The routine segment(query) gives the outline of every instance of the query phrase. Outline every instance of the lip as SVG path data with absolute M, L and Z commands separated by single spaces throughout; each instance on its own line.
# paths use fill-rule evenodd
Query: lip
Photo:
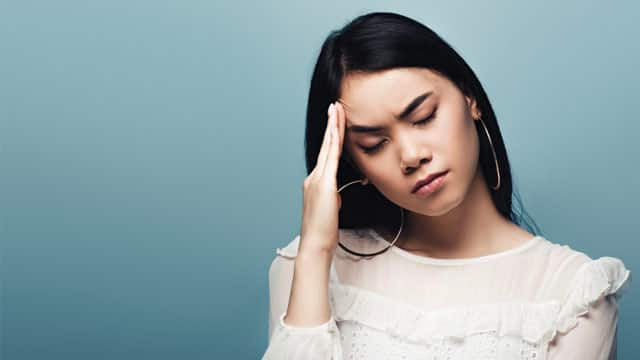
M 435 179 L 441 176 L 446 174 L 449 170 L 439 172 L 435 173 L 429 175 L 424 179 L 418 181 L 415 185 L 411 191 L 412 194 L 416 193 L 416 191 L 424 185 L 429 183 Z

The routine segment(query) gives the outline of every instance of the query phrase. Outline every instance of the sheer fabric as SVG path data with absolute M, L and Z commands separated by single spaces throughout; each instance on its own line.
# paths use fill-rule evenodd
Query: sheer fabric
M 326 323 L 313 327 L 297 327 L 284 323 L 293 274 L 293 268 L 300 238 L 298 234 L 286 247 L 277 250 L 269 271 L 270 310 L 269 325 L 269 344 L 262 359 L 451 359 L 494 359 L 581 360 L 614 359 L 619 298 L 631 280 L 631 273 L 619 258 L 609 257 L 591 258 L 581 252 L 537 236 L 514 248 L 487 256 L 459 259 L 439 259 L 414 254 L 394 246 L 385 253 L 369 259 L 353 256 L 338 247 L 332 260 L 329 300 L 333 316 Z M 339 231 L 340 241 L 351 249 L 371 253 L 389 243 L 371 228 L 361 229 L 343 229 Z

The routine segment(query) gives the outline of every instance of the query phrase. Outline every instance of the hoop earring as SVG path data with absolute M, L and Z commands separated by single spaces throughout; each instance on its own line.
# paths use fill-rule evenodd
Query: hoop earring
M 385 252 L 395 244 L 398 239 L 401 232 L 402 232 L 404 221 L 404 211 L 402 207 L 400 207 L 401 219 L 400 226 L 398 231 L 393 241 L 385 248 L 379 251 L 369 254 L 357 252 L 347 248 L 343 244 L 338 241 L 338 245 L 344 250 L 351 254 L 358 256 L 365 257 L 372 257 L 380 254 Z M 338 194 L 345 188 L 355 183 L 361 183 L 363 187 L 366 185 L 366 181 L 362 180 L 356 180 L 348 183 L 342 186 L 338 190 Z
M 486 126 L 484 122 L 481 117 L 479 119 L 482 125 L 487 136 L 488 140 L 490 144 L 494 159 L 497 176 L 497 185 L 491 188 L 494 190 L 500 189 L 501 181 L 499 167 L 496 154 L 495 151 L 492 141 Z

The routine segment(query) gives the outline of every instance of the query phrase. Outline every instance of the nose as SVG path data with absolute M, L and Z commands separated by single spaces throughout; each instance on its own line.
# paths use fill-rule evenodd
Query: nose
M 410 144 L 405 141 L 405 145 L 401 149 L 401 160 L 400 162 L 401 170 L 404 174 L 408 174 L 415 170 L 419 168 L 422 163 L 426 163 L 430 160 L 430 156 L 427 155 L 427 151 L 425 147 L 414 144 Z

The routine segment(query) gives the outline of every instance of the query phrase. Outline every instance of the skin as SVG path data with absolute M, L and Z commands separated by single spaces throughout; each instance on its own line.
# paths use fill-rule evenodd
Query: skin
M 343 151 L 347 152 L 364 179 L 377 189 L 392 202 L 405 209 L 405 221 L 402 233 L 395 245 L 407 251 L 436 258 L 465 258 L 489 255 L 516 247 L 531 239 L 534 235 L 503 217 L 496 209 L 491 199 L 491 189 L 486 183 L 479 165 L 479 140 L 474 121 L 478 121 L 481 115 L 474 99 L 465 96 L 451 80 L 427 68 L 396 68 L 374 73 L 348 75 L 343 81 L 337 106 L 339 116 L 344 117 L 338 123 L 344 133 Z M 444 185 L 435 193 L 423 198 L 410 192 L 414 184 L 429 174 L 449 169 Z M 403 121 L 396 117 L 412 100 L 427 91 L 434 92 Z M 354 124 L 368 126 L 385 126 L 379 133 L 356 133 L 349 128 Z M 398 229 L 385 229 L 374 226 L 375 230 L 391 243 Z M 382 142 L 381 147 L 368 155 L 361 147 L 372 147 Z M 422 124 L 417 122 L 430 116 L 437 109 L 436 115 Z

